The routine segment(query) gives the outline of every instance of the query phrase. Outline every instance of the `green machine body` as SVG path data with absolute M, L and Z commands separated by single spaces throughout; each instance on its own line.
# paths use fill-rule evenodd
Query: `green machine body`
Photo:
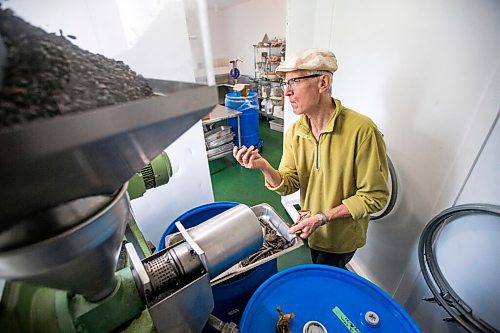
M 163 152 L 154 159 L 148 164 L 143 167 L 140 172 L 135 174 L 129 181 L 129 185 L 127 191 L 131 200 L 142 197 L 147 190 L 158 187 L 167 183 L 172 175 L 172 168 L 170 160 L 166 152 Z

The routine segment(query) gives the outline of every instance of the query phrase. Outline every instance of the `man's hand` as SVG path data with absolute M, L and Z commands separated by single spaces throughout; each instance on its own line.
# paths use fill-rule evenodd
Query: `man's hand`
M 239 164 L 246 168 L 251 169 L 257 169 L 262 170 L 266 165 L 267 161 L 259 154 L 259 150 L 252 146 L 248 147 L 244 146 L 238 149 L 237 145 L 233 149 L 233 157 L 237 160 Z
M 295 234 L 304 239 L 307 239 L 316 229 L 322 225 L 322 219 L 320 215 L 316 215 L 305 217 L 300 215 L 296 223 L 289 229 L 288 234 Z
M 272 167 L 270 163 L 258 153 L 260 151 L 253 146 L 247 147 L 243 146 L 239 149 L 235 146 L 233 149 L 233 155 L 240 165 L 246 168 L 251 169 L 256 169 L 260 170 L 263 174 L 267 183 L 272 187 L 277 187 L 282 180 L 280 173 Z

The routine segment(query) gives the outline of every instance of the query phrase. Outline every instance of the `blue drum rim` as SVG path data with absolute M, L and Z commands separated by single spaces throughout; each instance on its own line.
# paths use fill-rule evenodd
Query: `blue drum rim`
M 317 264 L 303 264 L 305 265 L 300 265 L 289 268 L 274 275 L 268 279 L 262 284 L 259 287 L 252 296 L 246 306 L 239 324 L 240 329 L 246 326 L 249 315 L 249 313 L 253 313 L 256 309 L 256 304 L 261 295 L 264 295 L 268 287 L 275 283 L 275 281 L 286 276 L 291 276 L 299 272 L 303 273 L 307 271 L 331 271 L 343 275 L 352 281 L 367 287 L 367 290 L 376 293 L 380 296 L 397 311 L 407 325 L 415 328 L 415 332 L 421 332 L 414 321 L 404 309 L 382 289 L 371 282 L 351 272 L 335 267 Z
M 225 97 L 230 99 L 237 100 L 253 99 L 253 98 L 257 97 L 257 93 L 253 91 L 249 91 L 248 94 L 249 95 L 245 97 L 241 96 L 236 96 L 236 93 L 234 92 L 230 92 L 225 95 Z M 230 94 L 234 94 L 234 96 L 232 95 Z

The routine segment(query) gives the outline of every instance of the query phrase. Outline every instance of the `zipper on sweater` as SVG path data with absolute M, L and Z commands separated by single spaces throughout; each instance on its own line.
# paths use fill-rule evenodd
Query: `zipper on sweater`
M 324 133 L 321 133 L 318 138 L 317 142 L 316 143 L 316 170 L 319 170 L 319 148 L 321 136 Z

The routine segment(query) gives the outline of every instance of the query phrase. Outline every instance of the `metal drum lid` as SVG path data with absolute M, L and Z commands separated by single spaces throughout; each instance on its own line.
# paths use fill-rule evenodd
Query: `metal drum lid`
M 311 328 L 321 332 L 349 332 L 353 333 L 366 332 L 420 332 L 419 328 L 401 306 L 394 301 L 391 297 L 374 284 L 350 272 L 333 267 L 321 265 L 301 265 L 283 271 L 273 276 L 261 285 L 253 295 L 246 307 L 240 325 L 241 333 L 264 332 L 275 332 L 278 319 L 277 307 L 281 307 L 283 313 L 294 313 L 294 317 L 288 324 L 292 332 L 300 332 L 314 324 Z

